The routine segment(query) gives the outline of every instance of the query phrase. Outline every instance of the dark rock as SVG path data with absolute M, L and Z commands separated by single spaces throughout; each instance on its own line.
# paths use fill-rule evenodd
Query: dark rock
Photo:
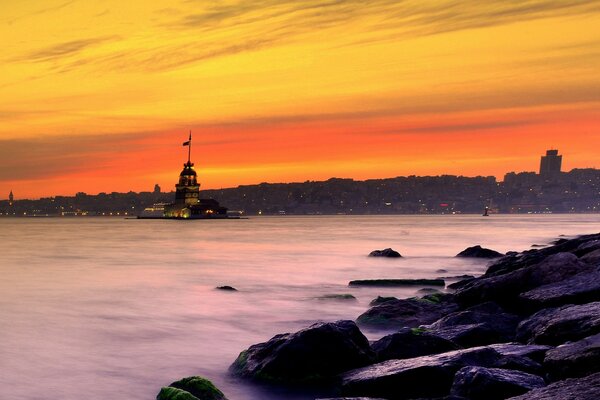
M 390 248 L 385 248 L 387 249 L 380 250 L 376 250 L 372 251 L 369 255 L 371 257 L 383 257 L 394 258 L 398 258 L 402 257 L 400 253 Z
M 438 273 L 445 273 L 449 272 L 445 269 L 439 269 L 434 272 Z
M 502 356 L 494 350 L 487 348 L 474 348 L 465 350 L 459 350 L 436 355 L 425 356 L 403 360 L 389 360 L 363 368 L 348 372 L 342 375 L 342 391 L 345 395 L 381 397 L 392 400 L 435 397 L 448 395 L 455 373 L 464 366 L 480 366 L 495 367 Z
M 453 296 L 439 293 L 425 296 L 421 298 L 397 299 L 385 301 L 374 306 L 358 317 L 357 322 L 359 325 L 389 329 L 390 328 L 415 327 L 426 324 L 430 324 L 445 315 L 458 309 L 458 306 L 453 302 Z
M 354 280 L 349 282 L 349 286 L 376 286 L 380 287 L 399 286 L 445 286 L 444 280 L 438 279 L 376 279 L 372 280 Z
M 436 279 L 451 280 L 458 280 L 473 279 L 476 277 L 472 275 L 463 274 L 465 275 L 449 276 L 443 277 L 439 277 Z
M 426 294 L 441 293 L 440 290 L 433 288 L 422 288 L 417 291 L 417 293 L 422 294 Z
M 489 348 L 491 348 L 497 351 L 504 356 L 513 356 L 529 358 L 540 363 L 543 359 L 547 351 L 554 347 L 543 345 L 526 345 L 518 343 L 499 343 L 486 346 Z
M 569 379 L 553 383 L 543 388 L 537 388 L 519 396 L 511 398 L 511 400 L 593 400 L 600 399 L 600 372 L 583 378 Z
M 432 333 L 453 341 L 463 347 L 471 347 L 494 343 L 510 341 L 514 339 L 516 328 L 521 319 L 516 315 L 507 313 L 494 302 L 483 303 L 462 311 L 458 311 L 448 314 L 428 327 Z
M 411 329 L 405 328 L 398 332 L 384 337 L 372 344 L 372 348 L 376 354 L 377 361 L 383 361 L 393 359 L 403 359 L 441 353 L 460 349 L 457 345 L 450 341 L 435 335 L 430 334 L 423 330 L 416 328 Z
M 321 383 L 342 372 L 370 364 L 374 359 L 374 354 L 369 345 L 368 341 L 353 321 L 339 321 L 331 323 L 318 323 L 295 333 L 291 333 L 277 335 L 267 342 L 254 345 L 241 353 L 229 369 L 236 376 L 274 383 L 292 383 L 302 384 Z
M 573 253 L 579 257 L 582 257 L 590 253 L 595 251 L 600 250 L 600 239 L 596 240 L 591 240 L 583 243 L 579 246 L 577 247 Z
M 452 283 L 448 285 L 447 286 L 448 289 L 457 290 L 465 286 L 470 283 L 476 279 L 475 277 L 471 278 L 468 278 Z
M 600 267 L 595 270 L 590 272 L 584 272 L 554 283 L 542 286 L 521 294 L 520 298 L 529 309 L 536 309 L 559 306 L 569 304 L 581 304 L 596 301 L 600 301 Z
M 368 397 L 337 397 L 335 398 L 324 398 L 314 399 L 317 400 L 386 400 L 384 399 Z
M 518 341 L 539 344 L 559 345 L 569 341 L 576 341 L 595 334 L 600 333 L 600 302 L 595 302 L 582 305 L 565 306 L 541 310 L 519 324 L 516 336 Z
M 495 258 L 502 257 L 504 254 L 498 252 L 487 248 L 482 248 L 479 244 L 468 248 L 457 254 L 456 257 L 460 257 L 483 258 Z
M 378 296 L 378 297 L 374 299 L 370 302 L 370 306 L 372 306 L 384 303 L 385 302 L 396 300 L 398 300 L 397 298 L 392 296 L 388 297 Z
M 600 266 L 600 248 L 599 250 L 595 250 L 581 257 L 581 260 L 588 263 L 589 264 L 597 266 Z
M 223 393 L 218 389 L 208 380 L 198 376 L 192 376 L 172 383 L 167 387 L 163 387 L 157 396 L 157 400 L 227 400 Z
M 519 269 L 505 274 L 494 276 L 483 276 L 472 281 L 455 292 L 458 301 L 463 304 L 476 304 L 488 301 L 494 301 L 511 308 L 520 308 L 519 294 L 544 285 L 562 281 L 579 273 L 588 272 L 596 268 L 580 260 L 574 255 L 570 253 L 559 253 L 548 257 L 538 264 Z
M 320 296 L 316 299 L 323 300 L 356 300 L 356 297 L 351 294 L 325 294 L 327 295 Z
M 455 375 L 451 390 L 452 395 L 461 396 L 473 400 L 502 400 L 507 398 L 525 393 L 535 388 L 546 386 L 544 381 L 541 377 L 524 372 L 518 371 L 495 368 L 488 368 L 476 366 L 470 366 L 461 368 Z
M 231 286 L 226 285 L 224 286 L 219 286 L 215 288 L 219 290 L 230 291 L 237 291 L 237 289 Z
M 570 377 L 579 377 L 588 375 L 596 372 L 600 372 L 600 333 L 578 341 L 565 344 L 548 351 L 544 360 L 544 364 L 550 375 L 553 380 L 562 379 Z

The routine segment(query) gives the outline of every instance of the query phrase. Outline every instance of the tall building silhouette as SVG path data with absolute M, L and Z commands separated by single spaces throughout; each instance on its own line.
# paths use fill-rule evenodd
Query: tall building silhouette
M 546 178 L 551 178 L 560 175 L 562 162 L 562 155 L 558 155 L 558 150 L 547 150 L 546 155 L 541 157 L 540 165 L 540 169 L 539 173 L 541 177 Z
M 11 190 L 9 194 L 9 199 L 8 197 L 9 202 L 9 206 L 12 206 L 14 202 L 14 196 L 12 190 Z

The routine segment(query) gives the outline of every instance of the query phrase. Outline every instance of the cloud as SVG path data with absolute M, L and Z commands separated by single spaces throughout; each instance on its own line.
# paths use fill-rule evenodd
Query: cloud
M 84 39 L 65 42 L 31 52 L 14 60 L 17 61 L 43 62 L 58 59 L 79 53 L 85 49 L 102 43 L 119 39 L 119 36 L 105 36 L 94 38 Z

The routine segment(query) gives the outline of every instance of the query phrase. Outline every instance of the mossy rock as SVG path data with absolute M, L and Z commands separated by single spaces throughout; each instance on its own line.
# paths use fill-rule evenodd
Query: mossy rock
M 378 296 L 377 298 L 373 299 L 370 303 L 371 307 L 372 306 L 384 303 L 390 301 L 399 300 L 395 297 L 389 296 L 391 297 Z
M 162 388 L 161 391 L 157 397 L 157 400 L 227 400 L 223 393 L 210 381 L 204 378 L 197 376 L 191 376 L 172 383 L 169 387 Z
M 356 297 L 351 294 L 328 294 L 318 297 L 319 300 L 356 300 Z

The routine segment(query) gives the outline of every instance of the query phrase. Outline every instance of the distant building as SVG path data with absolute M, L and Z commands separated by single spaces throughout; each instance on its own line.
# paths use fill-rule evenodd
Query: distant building
M 9 206 L 12 206 L 14 202 L 14 196 L 12 190 L 11 190 L 9 194 Z
M 540 166 L 540 170 L 539 175 L 544 178 L 551 178 L 560 175 L 562 162 L 562 155 L 558 155 L 558 150 L 547 150 L 546 155 L 541 157 Z
M 155 184 L 153 192 L 155 194 L 159 194 L 161 193 L 161 189 L 159 185 L 157 184 Z

